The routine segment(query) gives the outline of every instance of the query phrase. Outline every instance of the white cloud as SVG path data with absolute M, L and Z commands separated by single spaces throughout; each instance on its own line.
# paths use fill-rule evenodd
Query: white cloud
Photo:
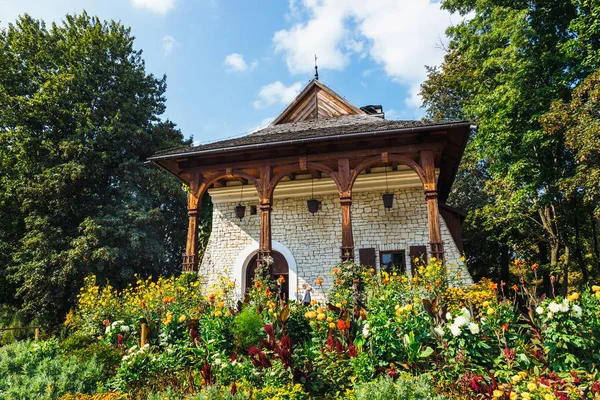
M 173 9 L 175 4 L 175 0 L 131 0 L 133 5 L 138 8 L 144 8 L 156 13 L 163 15 L 165 15 L 169 10 Z
M 244 58 L 241 54 L 237 53 L 232 53 L 225 57 L 224 64 L 228 67 L 227 70 L 229 72 L 241 72 L 254 69 L 258 64 L 257 60 L 253 60 L 250 65 L 247 64 Z
M 258 100 L 253 102 L 253 106 L 258 109 L 267 107 L 275 104 L 286 105 L 292 101 L 300 91 L 302 88 L 302 82 L 297 82 L 289 86 L 285 86 L 281 81 L 276 81 L 262 87 L 258 95 Z
M 264 128 L 265 128 L 276 118 L 274 117 L 266 117 L 268 118 L 263 118 L 259 124 L 255 127 L 250 130 L 250 133 L 252 133 Z
M 444 53 L 438 46 L 440 38 L 445 38 L 444 31 L 451 22 L 451 15 L 446 11 L 440 9 L 439 3 L 428 0 L 381 0 L 375 1 L 353 0 L 303 0 L 300 5 L 298 1 L 292 3 L 294 15 L 300 15 L 298 8 L 302 7 L 308 17 L 290 28 L 276 32 L 272 38 L 276 51 L 283 53 L 290 73 L 309 74 L 313 68 L 314 54 L 317 54 L 319 67 L 341 70 L 347 66 L 352 55 L 363 57 L 368 54 L 371 59 L 382 66 L 387 76 L 393 80 L 409 87 L 410 96 L 405 102 L 410 106 L 420 105 L 421 101 L 418 95 L 418 86 L 426 76 L 424 65 L 437 65 L 442 61 Z
M 165 57 L 171 55 L 175 47 L 179 46 L 179 42 L 173 37 L 169 35 L 166 36 L 162 38 L 162 44 L 164 52 Z

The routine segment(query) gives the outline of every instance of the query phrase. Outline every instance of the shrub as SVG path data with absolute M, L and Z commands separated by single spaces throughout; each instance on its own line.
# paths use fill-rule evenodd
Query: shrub
M 233 325 L 233 332 L 236 344 L 239 349 L 245 350 L 253 346 L 256 346 L 260 344 L 261 340 L 264 336 L 264 323 L 261 316 L 254 307 L 246 306 L 236 318 Z
M 426 375 L 418 376 L 402 375 L 395 381 L 389 377 L 380 378 L 377 380 L 359 385 L 355 390 L 355 400 L 443 400 L 443 396 L 435 394 L 434 386 Z
M 103 380 L 102 367 L 93 359 L 86 361 L 80 361 L 73 357 L 65 357 L 59 349 L 56 339 L 33 343 L 29 341 L 19 342 L 0 348 L 0 398 L 35 399 L 55 399 L 64 394 L 78 392 L 95 393 L 98 387 L 102 385 Z
M 68 394 L 59 398 L 59 400 L 128 400 L 128 396 L 114 392 L 107 392 L 105 393 L 101 393 L 92 395 L 79 393 L 73 394 Z

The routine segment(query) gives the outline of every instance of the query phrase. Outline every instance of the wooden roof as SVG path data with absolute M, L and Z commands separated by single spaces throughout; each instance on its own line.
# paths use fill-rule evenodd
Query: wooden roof
M 270 125 L 274 125 L 318 119 L 333 118 L 348 115 L 363 115 L 367 113 L 355 106 L 316 79 L 313 79 L 292 102 Z

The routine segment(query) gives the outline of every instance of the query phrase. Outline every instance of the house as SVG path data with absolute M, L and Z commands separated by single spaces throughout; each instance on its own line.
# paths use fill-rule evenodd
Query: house
M 316 77 L 268 127 L 239 138 L 230 139 L 155 155 L 150 159 L 189 185 L 189 225 L 183 271 L 198 271 L 207 284 L 214 283 L 219 275 L 225 273 L 235 280 L 240 294 L 251 284 L 256 262 L 270 255 L 273 259 L 272 274 L 277 277 L 283 275 L 286 281 L 285 291 L 288 298 L 297 299 L 299 289 L 305 281 L 314 286 L 317 277 L 324 279 L 324 287 L 331 284 L 331 268 L 340 261 L 353 260 L 378 269 L 401 269 L 412 275 L 412 261 L 415 256 L 443 258 L 451 269 L 460 269 L 465 280 L 471 280 L 461 260 L 462 242 L 460 226 L 464 213 L 445 205 L 472 126 L 468 121 L 454 120 L 434 121 L 430 120 L 408 121 L 386 120 L 381 106 L 356 107 L 321 82 Z M 214 205 L 211 235 L 202 260 L 198 259 L 198 217 L 201 197 L 207 191 Z

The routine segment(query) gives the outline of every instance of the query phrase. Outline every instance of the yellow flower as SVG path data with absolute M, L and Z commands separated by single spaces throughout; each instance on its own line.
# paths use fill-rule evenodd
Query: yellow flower
M 522 399 L 527 400 L 531 400 L 530 394 L 527 392 L 523 392 L 522 394 L 521 392 Z
M 600 299 L 600 291 L 597 291 L 595 294 L 598 299 Z
M 579 299 L 580 295 L 579 293 L 575 292 L 568 296 L 567 297 L 569 301 L 575 301 Z
M 599 292 L 600 290 L 600 286 L 595 285 L 593 286 L 592 287 L 592 291 L 597 292 Z
M 215 316 L 217 317 L 221 317 L 223 315 L 222 311 L 218 310 L 216 311 L 215 312 Z
M 231 315 L 231 313 L 228 309 L 225 314 L 225 317 L 230 317 Z
M 498 398 L 504 395 L 503 391 L 499 390 L 494 390 L 493 392 L 493 396 L 494 398 Z
M 510 400 L 516 400 L 518 397 L 517 393 L 515 392 L 511 392 L 509 396 Z
M 555 398 L 554 394 L 550 393 L 544 395 L 544 400 L 554 400 Z
M 335 323 L 331 322 L 330 324 L 329 322 L 329 327 L 330 329 L 334 329 L 336 327 Z
M 517 375 L 516 375 L 511 378 L 512 383 L 515 384 L 519 383 L 521 380 L 521 376 Z
M 322 321 L 326 319 L 326 315 L 323 313 L 319 313 L 317 316 L 317 320 Z
M 467 261 L 465 260 L 467 259 L 463 256 L 461 256 L 460 260 L 463 262 Z
M 527 384 L 527 386 L 528 390 L 532 392 L 536 390 L 537 389 L 537 385 L 535 383 L 531 382 Z
M 496 312 L 495 311 L 494 309 L 490 307 L 491 308 L 488 308 L 487 313 L 488 315 L 492 315 Z
M 186 315 L 184 314 L 179 317 L 179 322 L 182 323 L 186 320 Z

